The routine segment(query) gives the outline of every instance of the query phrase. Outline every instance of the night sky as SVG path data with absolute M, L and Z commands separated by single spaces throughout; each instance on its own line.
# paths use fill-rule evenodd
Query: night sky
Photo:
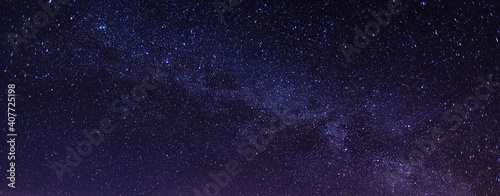
M 94 1 L 52 0 L 49 7 L 42 8 L 50 1 L 7 1 L 1 7 L 0 89 L 2 133 L 0 168 L 2 172 L 0 195 L 16 196 L 91 195 L 148 195 L 155 196 L 188 195 L 302 196 L 311 195 L 500 195 L 500 21 L 500 5 L 497 0 L 477 1 L 398 1 L 388 5 L 389 0 L 317 1 L 186 1 L 169 0 L 155 1 Z M 16 175 L 15 188 L 8 187 L 9 152 L 7 114 L 8 84 L 15 84 Z M 389 18 L 377 18 L 375 13 L 393 13 Z

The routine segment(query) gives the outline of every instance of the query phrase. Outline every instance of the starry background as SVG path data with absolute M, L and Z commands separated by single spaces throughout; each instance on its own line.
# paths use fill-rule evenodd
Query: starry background
M 207 172 L 224 170 L 224 164 L 233 159 L 239 161 L 242 172 L 234 177 L 230 185 L 220 191 L 221 195 L 500 195 L 500 151 L 499 142 L 500 88 L 455 131 L 447 132 L 450 138 L 429 157 L 422 168 L 410 167 L 397 156 L 414 150 L 418 140 L 425 137 L 433 127 L 442 126 L 441 116 L 454 103 L 462 103 L 479 84 L 477 77 L 491 74 L 494 81 L 500 81 L 499 58 L 500 41 L 499 6 L 497 1 L 400 1 L 404 8 L 367 46 L 348 63 L 337 46 L 343 42 L 352 43 L 355 26 L 362 27 L 373 19 L 368 12 L 386 9 L 387 1 L 244 1 L 224 16 L 224 22 L 220 22 L 212 1 L 71 1 L 66 5 L 61 5 L 59 13 L 26 44 L 21 44 L 19 52 L 14 52 L 7 38 L 8 32 L 21 33 L 23 16 L 28 17 L 41 10 L 35 1 L 7 1 L 1 6 L 1 66 L 1 88 L 6 89 L 7 83 L 16 83 L 16 128 L 18 132 L 16 151 L 17 181 L 15 191 L 8 187 L 6 178 L 2 177 L 1 195 L 194 195 L 193 187 L 200 189 L 211 180 Z M 108 116 L 117 126 L 113 133 L 105 135 L 105 139 L 60 185 L 50 166 L 50 162 L 64 160 L 66 146 L 73 146 L 84 137 L 80 130 L 97 128 L 99 121 Z M 154 91 L 148 91 L 148 97 L 123 121 L 109 109 L 111 102 L 142 82 L 146 67 L 155 67 L 167 74 Z M 273 115 L 284 113 L 289 122 L 263 152 L 258 154 L 255 161 L 246 161 L 236 150 L 239 142 L 263 129 L 272 129 Z M 2 142 L 1 176 L 7 175 L 7 142 Z M 6 110 L 6 92 L 0 96 L 2 111 Z M 2 118 L 3 130 L 7 127 L 6 118 Z

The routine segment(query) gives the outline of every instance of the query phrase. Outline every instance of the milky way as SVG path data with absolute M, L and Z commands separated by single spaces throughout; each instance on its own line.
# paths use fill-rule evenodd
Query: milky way
M 1 88 L 2 112 L 7 110 L 7 84 L 16 84 L 16 189 L 8 187 L 8 142 L 2 145 L 1 169 L 4 175 L 0 189 L 0 195 L 162 195 L 500 195 L 500 149 L 499 145 L 500 93 L 500 7 L 496 1 L 307 1 L 165 1 L 99 1 L 44 0 L 37 1 L 6 1 L 2 7 Z M 2 123 L 3 137 L 9 127 L 5 114 Z

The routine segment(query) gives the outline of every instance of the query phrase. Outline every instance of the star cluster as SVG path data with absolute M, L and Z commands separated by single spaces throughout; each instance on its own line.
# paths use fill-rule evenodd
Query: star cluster
M 9 188 L 5 177 L 0 190 L 1 195 L 209 195 L 216 191 L 221 195 L 494 195 L 500 193 L 500 148 L 499 144 L 500 94 L 500 41 L 499 5 L 493 0 L 467 1 L 398 1 L 402 9 L 374 36 L 367 35 L 371 40 L 347 60 L 341 44 L 360 45 L 356 29 L 363 29 L 371 21 L 377 21 L 371 13 L 387 9 L 387 1 L 247 1 L 176 1 L 82 1 L 42 0 L 43 4 L 60 2 L 58 9 L 33 36 L 22 41 L 25 19 L 31 22 L 42 8 L 34 1 L 6 1 L 0 10 L 3 22 L 0 74 L 1 88 L 7 89 L 7 84 L 16 84 L 17 175 L 16 189 Z M 439 144 L 418 164 L 403 157 L 420 148 L 422 140 L 431 136 L 435 127 L 447 127 L 443 114 L 475 93 L 475 88 L 483 83 L 477 77 L 492 78 L 490 96 L 464 118 L 456 130 L 445 130 L 447 140 Z M 85 136 L 83 130 L 101 129 L 102 118 L 115 126 L 80 164 L 58 178 L 52 163 L 67 164 L 68 146 L 74 150 Z M 136 86 L 144 87 L 145 81 L 155 85 L 140 102 L 130 93 Z M 218 182 L 211 174 L 231 173 L 228 184 Z M 3 153 L 0 170 L 8 168 L 7 153 Z M 114 100 L 119 100 L 121 108 L 113 107 Z M 217 187 L 204 190 L 209 182 Z M 0 96 L 5 106 L 7 93 Z M 9 147 L 3 142 L 2 153 Z M 255 137 L 263 133 L 268 139 Z

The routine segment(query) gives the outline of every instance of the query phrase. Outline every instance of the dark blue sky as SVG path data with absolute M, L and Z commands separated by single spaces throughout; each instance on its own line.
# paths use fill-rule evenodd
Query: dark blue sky
M 500 193 L 500 155 L 498 122 L 500 115 L 500 73 L 500 39 L 499 8 L 494 1 L 399 1 L 398 14 L 384 1 L 243 1 L 234 3 L 232 10 L 224 13 L 221 21 L 212 1 L 72 1 L 65 2 L 59 1 L 59 9 L 48 14 L 46 25 L 35 21 L 46 12 L 36 1 L 6 1 L 1 8 L 2 30 L 0 77 L 2 111 L 6 110 L 7 84 L 16 83 L 16 190 L 7 186 L 6 171 L 0 187 L 0 195 L 193 195 L 210 183 L 219 187 L 219 195 L 492 195 Z M 65 157 L 87 141 L 83 132 L 95 129 L 104 137 L 98 145 L 92 144 L 92 150 L 75 167 L 69 166 Z M 447 118 L 443 118 L 454 104 L 462 107 L 465 99 L 476 95 L 476 88 L 482 84 L 480 76 L 486 79 L 491 75 L 491 88 L 480 92 L 489 94 L 487 100 L 480 100 L 478 108 L 465 114 L 454 109 Z M 422 161 L 409 160 L 404 156 L 422 150 L 423 141 L 431 141 L 434 148 Z M 393 13 L 385 25 L 372 15 L 385 10 Z M 52 167 L 55 162 L 72 171 L 63 173 L 61 183 Z M 1 170 L 7 170 L 7 142 L 2 142 Z M 230 182 L 225 184 L 213 179 L 210 174 L 230 174 Z M 348 62 L 341 46 L 344 42 L 355 49 Z M 23 35 L 24 18 L 37 27 L 37 33 L 30 30 Z M 379 31 L 375 36 L 366 31 L 365 26 L 373 21 Z M 445 142 L 434 138 L 438 126 L 444 129 Z M 457 130 L 449 130 L 451 117 L 459 120 Z M 6 139 L 7 118 L 2 118 L 2 138 Z M 100 124 L 105 118 L 114 128 L 112 132 Z M 254 138 L 259 132 L 273 139 Z M 18 41 L 15 52 L 10 39 Z M 254 153 L 254 160 L 245 159 Z M 155 85 L 147 90 L 145 84 Z

